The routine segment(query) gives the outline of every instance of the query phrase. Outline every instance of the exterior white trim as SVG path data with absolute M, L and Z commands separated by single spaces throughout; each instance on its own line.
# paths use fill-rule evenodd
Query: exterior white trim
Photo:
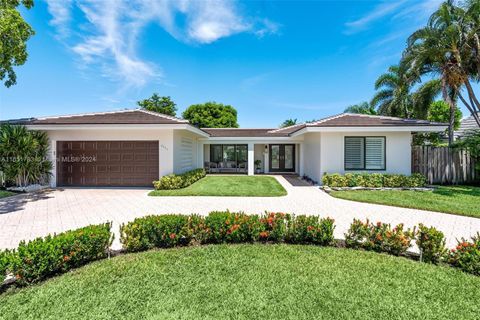
M 27 129 L 32 130 L 58 131 L 61 130 L 88 130 L 92 129 L 109 130 L 113 130 L 117 129 L 126 130 L 151 129 L 174 129 L 187 130 L 202 136 L 205 137 L 209 137 L 208 133 L 205 132 L 195 127 L 185 123 L 186 124 L 78 124 L 72 125 L 68 124 L 62 125 L 54 124 L 56 125 L 26 125 Z
M 207 138 L 199 138 L 199 141 L 212 142 L 233 142 L 231 141 L 240 142 L 246 142 L 244 143 L 252 142 L 260 144 L 277 143 L 283 141 L 290 143 L 294 143 L 296 141 L 303 141 L 302 137 L 294 139 L 291 137 L 211 137 Z

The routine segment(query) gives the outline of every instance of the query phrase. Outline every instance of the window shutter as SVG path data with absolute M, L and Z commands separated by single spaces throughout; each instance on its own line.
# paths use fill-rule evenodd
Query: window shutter
M 385 137 L 366 137 L 365 140 L 366 157 L 365 158 L 365 168 L 372 170 L 380 170 L 385 169 Z
M 356 169 L 364 169 L 364 137 L 346 137 L 345 140 L 345 169 L 355 170 Z

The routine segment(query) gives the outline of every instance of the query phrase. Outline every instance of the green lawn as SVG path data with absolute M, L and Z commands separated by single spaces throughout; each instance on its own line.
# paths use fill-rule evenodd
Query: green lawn
M 0 199 L 3 198 L 11 196 L 15 194 L 15 193 L 8 191 L 4 190 L 0 190 Z
M 381 204 L 402 207 L 421 209 L 455 214 L 476 217 L 480 218 L 480 188 L 471 186 L 441 186 L 432 192 L 406 191 L 366 191 L 362 190 L 358 191 L 334 191 L 329 194 L 335 197 L 350 200 L 364 202 Z
M 281 185 L 274 177 L 262 176 L 208 176 L 185 188 L 173 190 L 157 190 L 150 192 L 150 196 L 251 196 L 266 197 L 283 196 L 287 194 L 286 190 Z
M 125 255 L 97 262 L 29 288 L 12 290 L 0 295 L 0 318 L 7 319 L 232 319 L 478 319 L 478 302 L 480 298 L 480 278 L 449 267 L 440 267 L 371 252 L 309 246 L 246 244 L 180 248 Z

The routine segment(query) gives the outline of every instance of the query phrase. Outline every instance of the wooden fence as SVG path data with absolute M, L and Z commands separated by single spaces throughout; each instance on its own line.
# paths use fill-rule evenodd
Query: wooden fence
M 412 173 L 420 173 L 426 176 L 429 184 L 469 184 L 478 182 L 480 177 L 480 173 L 475 171 L 475 161 L 466 150 L 455 149 L 447 147 L 419 146 L 414 146 L 412 149 Z

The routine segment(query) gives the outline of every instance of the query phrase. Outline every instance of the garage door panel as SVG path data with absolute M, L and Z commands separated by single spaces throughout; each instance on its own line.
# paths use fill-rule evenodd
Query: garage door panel
M 152 181 L 158 179 L 159 174 L 158 157 L 158 141 L 57 141 L 57 184 L 60 186 L 151 186 Z

